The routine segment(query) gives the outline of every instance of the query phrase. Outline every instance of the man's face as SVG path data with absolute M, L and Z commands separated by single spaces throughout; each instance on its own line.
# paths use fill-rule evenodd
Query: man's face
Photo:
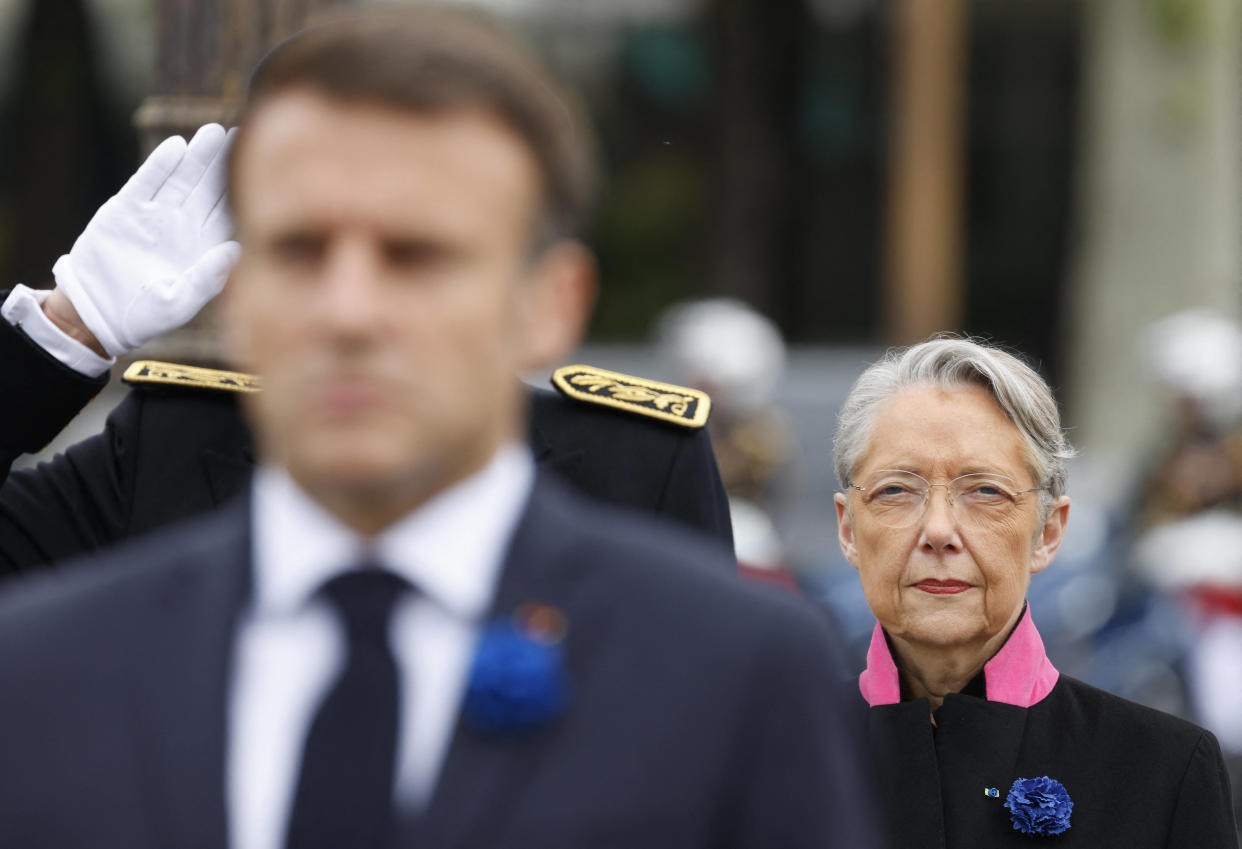
M 539 332 L 533 299 L 543 283 L 528 251 L 539 200 L 537 165 L 525 146 L 498 120 L 476 109 L 422 115 L 373 105 L 341 103 L 297 89 L 274 98 L 253 115 L 235 162 L 233 205 L 244 252 L 231 280 L 224 318 L 230 342 L 265 384 L 248 410 L 266 461 L 284 465 L 306 490 L 332 508 L 364 513 L 380 527 L 436 492 L 482 466 L 504 440 L 520 438 L 524 419 L 517 371 L 530 365 L 531 337 Z

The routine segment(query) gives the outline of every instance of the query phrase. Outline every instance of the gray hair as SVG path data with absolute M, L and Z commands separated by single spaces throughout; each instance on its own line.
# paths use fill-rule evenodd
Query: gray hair
M 1062 432 L 1058 409 L 1050 388 L 1035 370 L 1010 352 L 967 338 L 946 335 L 903 349 L 892 349 L 865 370 L 853 386 L 839 414 L 834 444 L 834 466 L 840 485 L 845 489 L 852 481 L 852 475 L 868 449 L 875 416 L 882 403 L 902 389 L 923 385 L 950 389 L 974 384 L 986 389 L 1018 429 L 1027 447 L 1027 463 L 1039 486 L 1044 488 L 1044 509 L 1065 492 L 1067 480 L 1066 460 L 1076 453 Z

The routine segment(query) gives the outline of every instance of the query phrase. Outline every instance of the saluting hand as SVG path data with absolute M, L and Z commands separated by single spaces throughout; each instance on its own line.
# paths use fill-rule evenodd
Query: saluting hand
M 223 286 L 240 253 L 240 245 L 230 239 L 233 230 L 225 198 L 225 159 L 233 133 L 214 123 L 201 127 L 188 144 L 178 135 L 163 141 L 114 197 L 110 198 L 95 214 L 68 254 L 61 256 L 52 269 L 57 287 L 44 303 L 43 310 L 60 329 L 102 354 L 120 356 L 189 321 Z

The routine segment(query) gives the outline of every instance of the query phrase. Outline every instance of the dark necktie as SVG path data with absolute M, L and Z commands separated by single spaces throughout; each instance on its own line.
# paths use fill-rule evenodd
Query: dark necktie
M 372 566 L 348 571 L 325 583 L 319 592 L 336 607 L 345 628 L 348 643 L 346 665 L 316 714 L 307 736 L 286 843 L 287 849 L 368 849 L 382 845 L 391 823 L 393 783 L 398 716 L 398 674 L 387 636 L 394 601 L 409 585 L 397 575 Z

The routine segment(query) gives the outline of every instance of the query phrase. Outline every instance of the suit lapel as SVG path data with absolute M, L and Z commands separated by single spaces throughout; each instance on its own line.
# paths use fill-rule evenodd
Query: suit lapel
M 502 845 L 506 821 L 525 781 L 552 748 L 559 728 L 556 722 L 523 736 L 486 735 L 471 728 L 459 718 L 431 803 L 415 828 L 417 837 L 410 845 L 447 848 L 468 845 Z M 526 511 L 511 544 L 490 616 L 510 616 L 519 606 L 532 601 L 551 604 L 572 616 L 578 583 L 576 561 L 568 555 L 567 529 L 575 526 L 560 513 L 565 508 L 558 488 L 545 480 L 538 480 Z
M 137 765 L 144 798 L 150 800 L 149 818 L 155 824 L 153 845 L 208 848 L 227 845 L 224 763 L 226 744 L 226 711 L 236 618 L 248 595 L 250 578 L 248 501 L 242 499 L 201 527 L 204 544 L 193 548 L 182 560 L 171 567 L 148 601 L 154 618 L 144 649 L 146 656 L 134 662 L 133 703 L 130 710 Z

